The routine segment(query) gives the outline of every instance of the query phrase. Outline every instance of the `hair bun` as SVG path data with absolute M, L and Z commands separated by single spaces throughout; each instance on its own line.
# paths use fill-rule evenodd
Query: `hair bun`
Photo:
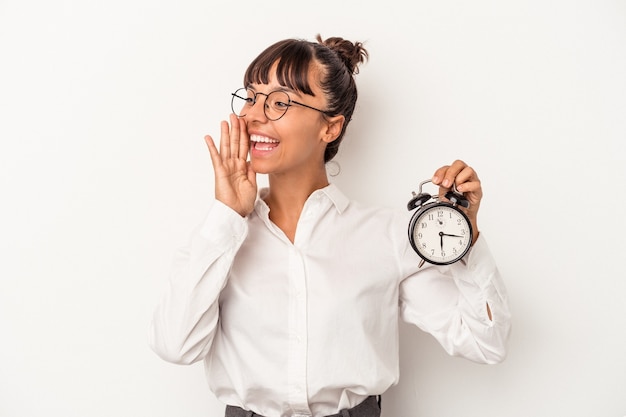
M 322 39 L 320 34 L 318 34 L 316 40 L 321 44 L 334 51 L 342 60 L 348 69 L 352 74 L 358 74 L 359 70 L 359 65 L 367 60 L 369 56 L 367 51 L 363 46 L 363 42 L 354 42 L 338 37 L 331 37 L 324 40 Z

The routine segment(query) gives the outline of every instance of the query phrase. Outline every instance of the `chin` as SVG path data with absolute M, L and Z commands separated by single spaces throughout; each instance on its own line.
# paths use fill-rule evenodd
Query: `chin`
M 273 171 L 272 170 L 269 166 L 268 164 L 260 162 L 261 161 L 257 161 L 253 160 L 251 160 L 251 166 L 254 172 L 258 174 L 268 174 Z

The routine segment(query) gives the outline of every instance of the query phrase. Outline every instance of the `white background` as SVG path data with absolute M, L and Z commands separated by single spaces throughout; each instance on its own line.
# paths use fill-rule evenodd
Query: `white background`
M 172 256 L 204 213 L 212 194 L 212 170 L 202 135 L 219 135 L 219 122 L 229 113 L 229 93 L 239 86 L 247 63 L 268 45 L 286 37 L 340 36 L 365 42 L 372 57 L 357 77 L 361 99 L 338 159 L 342 172 L 334 179 L 353 199 L 403 208 L 413 190 L 439 166 L 460 158 L 474 166 L 482 179 L 485 193 L 479 221 L 508 286 L 515 319 L 508 359 L 500 365 L 486 366 L 447 356 L 431 337 L 402 325 L 401 382 L 383 397 L 384 416 L 453 417 L 621 417 L 626 415 L 626 321 L 624 255 L 626 244 L 626 150 L 626 2 L 622 0 L 440 1 L 381 1 L 253 2 L 122 0 L 93 1 L 0 0 L 0 416 L 119 417 L 221 417 L 224 408 L 207 389 L 201 364 L 184 367 L 164 363 L 147 347 L 147 329 L 153 307 L 165 285 Z

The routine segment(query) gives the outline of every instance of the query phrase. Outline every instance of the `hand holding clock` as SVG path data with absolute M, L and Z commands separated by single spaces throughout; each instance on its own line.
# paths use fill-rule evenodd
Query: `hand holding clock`
M 432 178 L 432 182 L 436 185 L 439 185 L 439 198 L 445 200 L 445 194 L 452 189 L 454 183 L 459 192 L 463 193 L 465 198 L 469 201 L 470 205 L 468 209 L 460 208 L 468 217 L 475 232 L 473 238 L 472 244 L 476 241 L 478 234 L 477 217 L 478 211 L 483 194 L 480 180 L 474 169 L 461 160 L 456 160 L 450 165 L 443 166 L 436 170 Z

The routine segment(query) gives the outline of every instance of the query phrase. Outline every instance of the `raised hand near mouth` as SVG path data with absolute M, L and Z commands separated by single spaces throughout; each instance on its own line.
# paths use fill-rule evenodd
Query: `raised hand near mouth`
M 247 160 L 249 147 L 249 138 L 244 120 L 231 113 L 230 118 L 230 124 L 226 121 L 221 122 L 220 150 L 218 150 L 211 136 L 205 136 L 205 141 L 209 149 L 215 176 L 215 198 L 231 208 L 243 217 L 252 212 L 256 198 L 257 192 L 256 174 Z

